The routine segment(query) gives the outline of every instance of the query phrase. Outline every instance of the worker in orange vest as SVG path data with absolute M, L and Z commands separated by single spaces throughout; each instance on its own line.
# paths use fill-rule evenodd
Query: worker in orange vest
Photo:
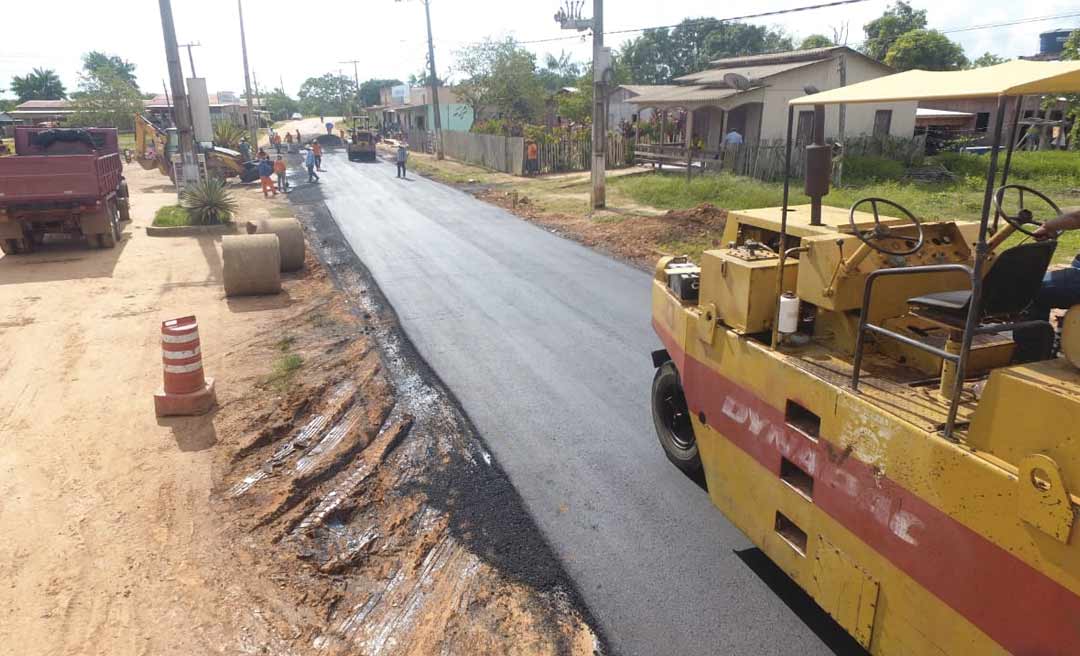
M 321 144 L 317 141 L 313 141 L 311 148 L 315 158 L 315 165 L 317 171 L 324 171 L 321 167 L 322 155 L 323 153 Z

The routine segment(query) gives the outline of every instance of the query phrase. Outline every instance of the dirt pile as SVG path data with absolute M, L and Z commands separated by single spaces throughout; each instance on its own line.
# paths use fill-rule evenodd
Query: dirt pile
M 659 256 L 684 253 L 683 244 L 707 242 L 712 247 L 718 247 L 726 223 L 727 211 L 706 203 L 687 210 L 672 210 L 661 216 L 649 216 L 608 211 L 593 216 L 546 212 L 540 210 L 524 196 L 516 198 L 512 192 L 489 188 L 473 192 L 477 198 L 512 211 L 516 215 L 562 236 L 575 240 L 584 245 L 628 261 L 647 270 L 651 270 Z
M 275 623 L 297 653 L 358 654 L 594 654 L 597 640 L 544 559 L 551 557 L 522 512 L 519 526 L 500 517 L 515 514 L 516 494 L 471 434 L 462 417 L 419 377 L 385 369 L 378 339 L 393 327 L 374 307 L 358 307 L 332 288 L 321 267 L 309 256 L 312 284 L 303 292 L 310 297 L 282 325 L 281 331 L 251 344 L 238 357 L 263 359 L 271 371 L 226 410 L 229 418 L 218 432 L 225 447 L 219 458 L 222 475 L 217 497 L 223 515 L 242 529 L 244 548 L 236 554 L 279 585 L 280 597 L 259 599 L 257 606 L 277 618 Z

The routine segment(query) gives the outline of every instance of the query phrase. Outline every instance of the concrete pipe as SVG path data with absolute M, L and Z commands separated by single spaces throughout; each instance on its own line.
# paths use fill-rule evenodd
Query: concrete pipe
M 279 239 L 275 234 L 257 234 L 245 236 L 223 236 L 222 241 L 223 277 L 226 296 L 235 296 L 269 294 L 275 294 L 281 292 L 281 282 L 280 278 L 281 262 Z
M 251 223 L 255 226 L 254 234 L 276 234 L 280 240 L 281 270 L 288 272 L 296 271 L 303 268 L 305 253 L 305 243 L 303 230 L 298 220 L 294 218 L 281 218 L 279 219 L 260 219 L 248 223 L 248 232 L 252 234 Z

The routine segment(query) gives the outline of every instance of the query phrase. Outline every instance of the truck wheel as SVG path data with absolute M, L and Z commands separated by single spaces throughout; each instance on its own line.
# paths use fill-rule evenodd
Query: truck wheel
M 685 473 L 694 473 L 701 469 L 701 462 L 688 408 L 677 370 L 673 362 L 668 361 L 658 368 L 652 384 L 652 411 L 655 429 L 661 445 L 668 459 Z
M 118 201 L 119 213 L 119 217 L 120 221 L 131 221 L 130 212 L 130 204 L 129 200 L 126 196 Z
M 98 235 L 98 243 L 99 247 L 109 249 L 114 248 L 116 244 L 120 239 L 122 233 L 119 222 L 119 212 L 115 200 L 108 202 L 107 209 L 109 213 L 109 223 L 106 232 Z

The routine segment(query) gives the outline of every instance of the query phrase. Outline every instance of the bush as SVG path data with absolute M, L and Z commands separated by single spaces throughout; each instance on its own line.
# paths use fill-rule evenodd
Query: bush
M 181 205 L 188 211 L 191 225 L 212 225 L 230 222 L 237 209 L 237 205 L 230 192 L 226 190 L 224 182 L 214 179 L 208 179 L 190 187 L 181 194 Z
M 906 169 L 903 163 L 883 157 L 873 156 L 845 156 L 844 161 L 843 177 L 845 184 L 878 181 L 898 180 L 904 177 Z
M 174 227 L 190 225 L 190 218 L 187 210 L 179 205 L 168 205 L 159 208 L 155 214 L 152 225 L 156 227 Z
M 248 132 L 241 127 L 229 121 L 219 121 L 214 124 L 213 129 L 213 139 L 216 146 L 232 149 L 237 149 L 242 138 L 246 136 Z
M 1075 152 L 1061 151 L 1022 151 L 1014 153 L 1011 164 L 1010 180 L 1043 181 L 1047 180 L 1075 185 L 1080 183 L 1080 157 Z M 985 178 L 989 164 L 989 156 L 964 153 L 944 152 L 932 157 L 931 161 L 942 165 L 957 176 Z M 1004 153 L 999 158 L 999 169 L 1004 166 Z

